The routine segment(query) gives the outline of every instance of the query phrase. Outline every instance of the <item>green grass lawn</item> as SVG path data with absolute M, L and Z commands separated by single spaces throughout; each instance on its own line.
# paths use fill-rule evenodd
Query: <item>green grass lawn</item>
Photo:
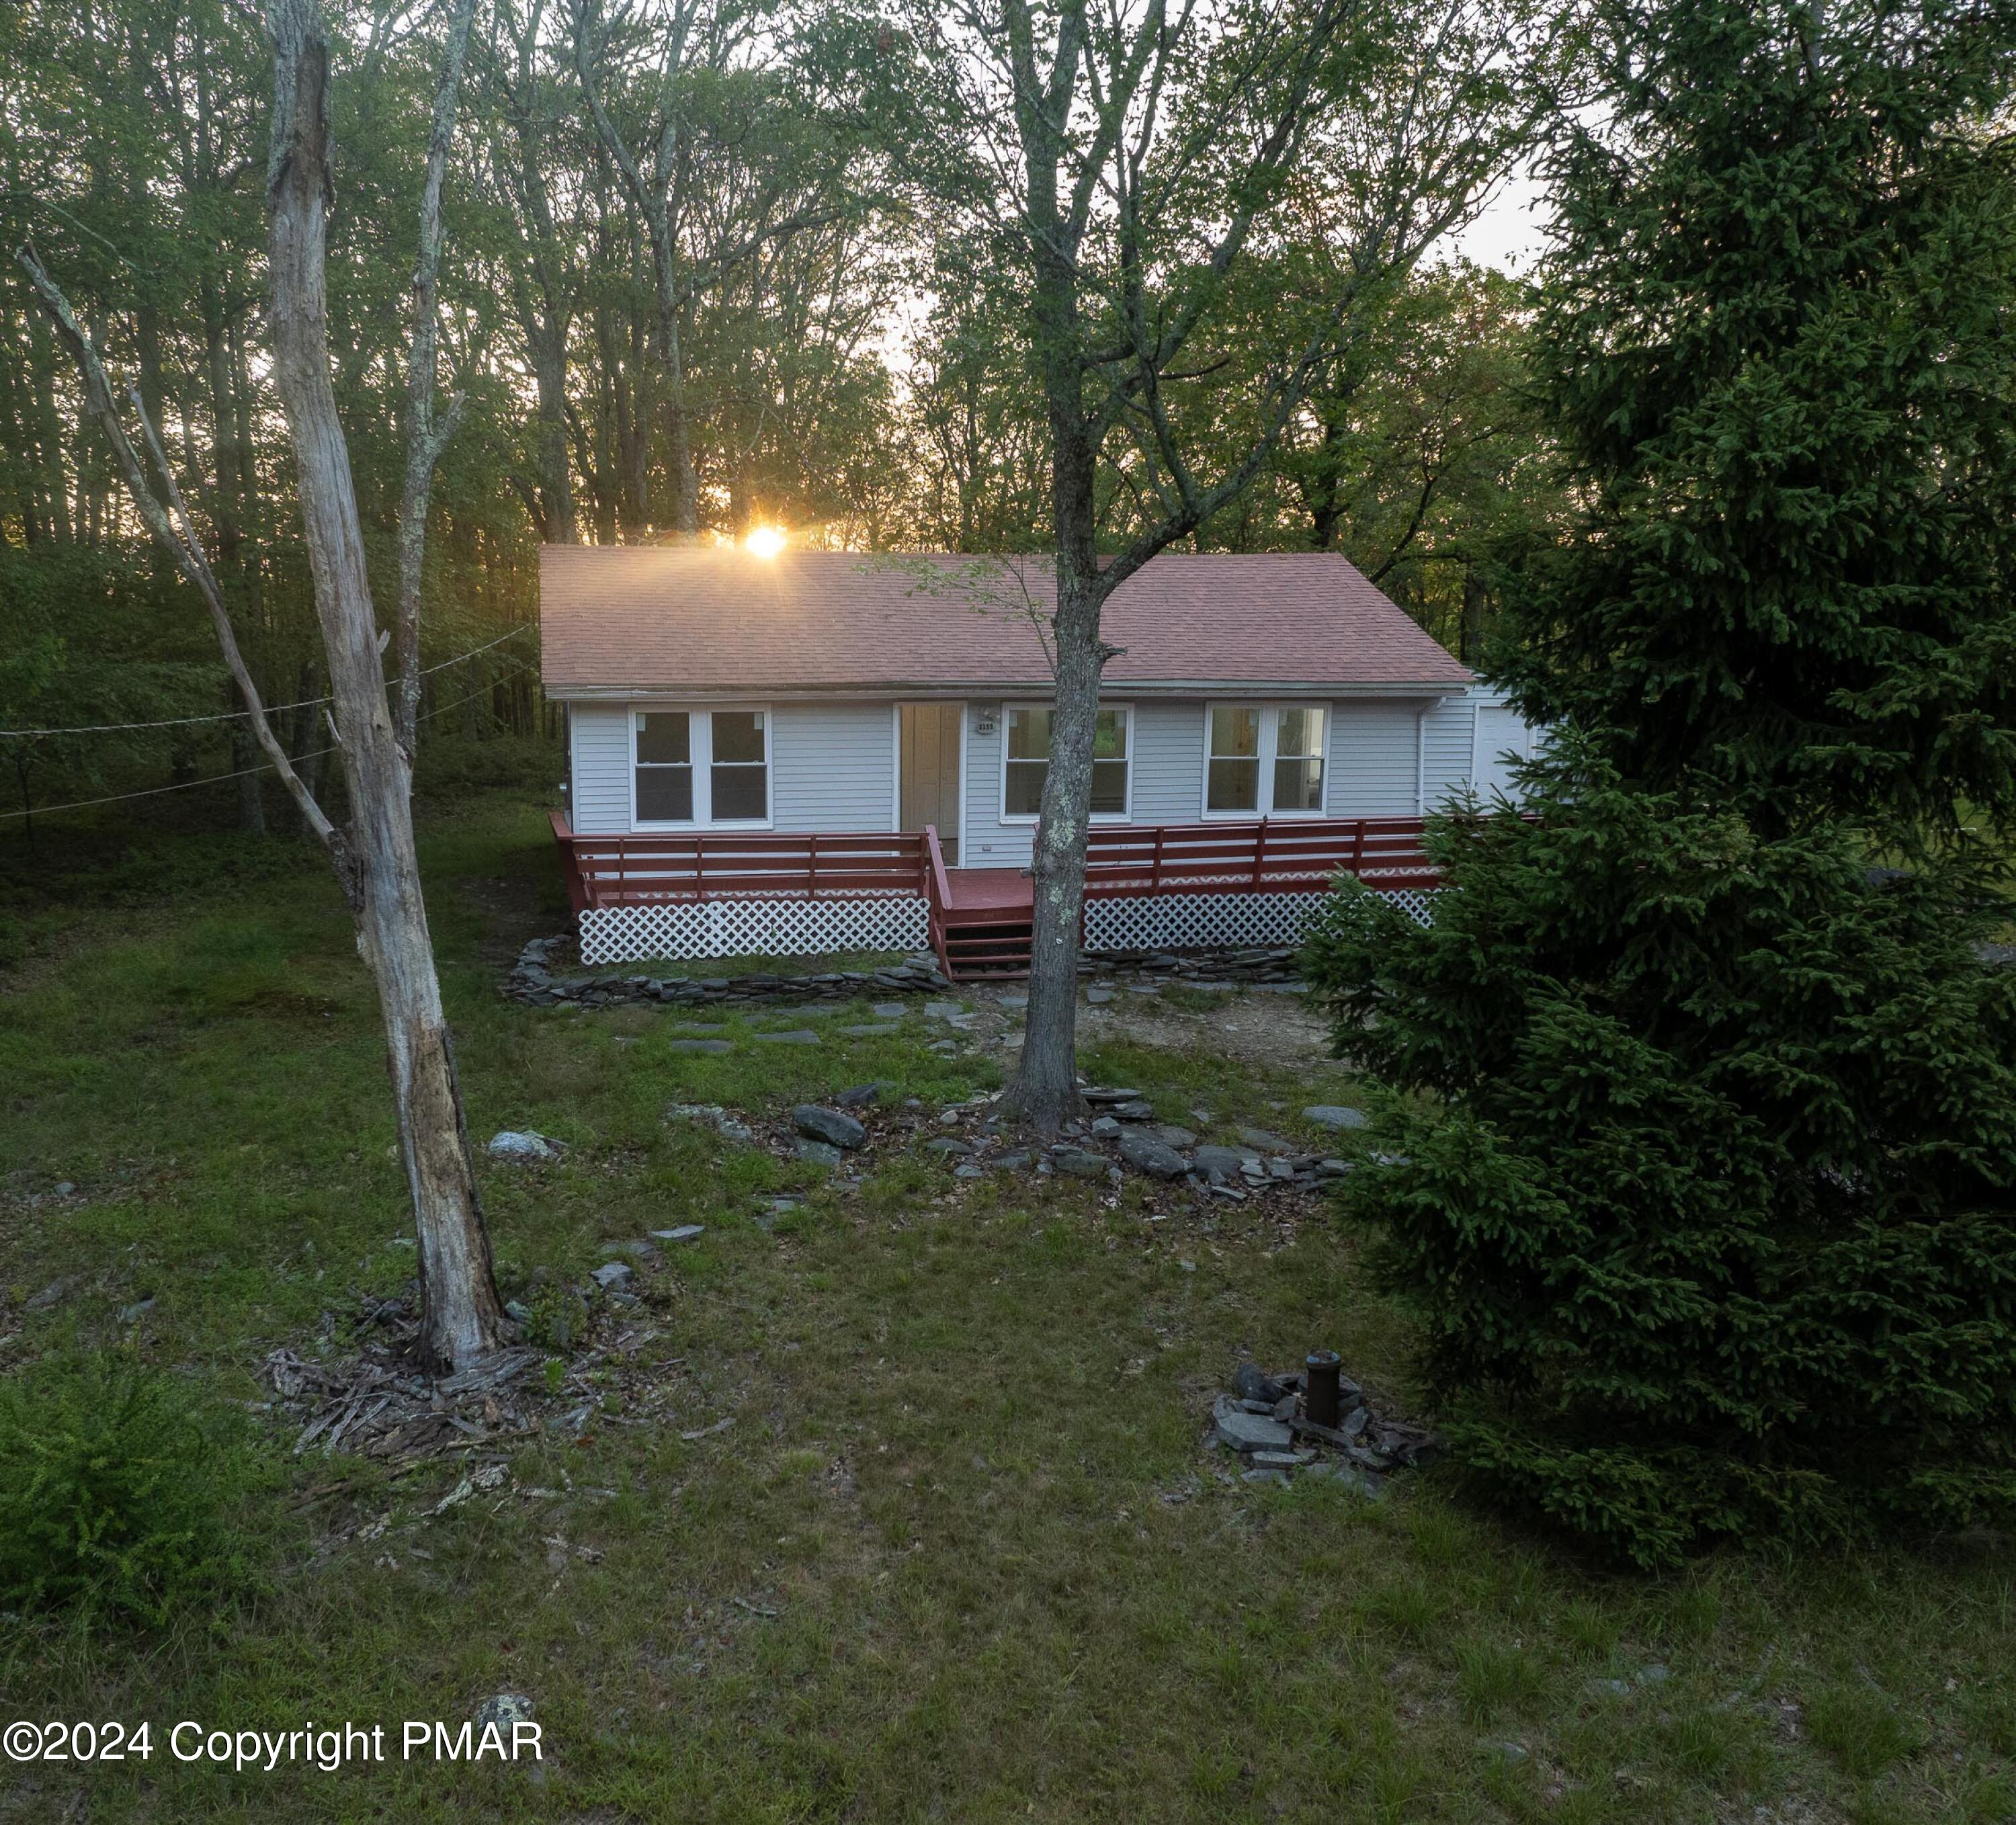
M 505 796 L 463 801 L 425 828 L 430 905 L 474 1133 L 533 1126 L 573 1143 L 559 1166 L 481 1170 L 506 1290 L 584 1275 L 605 1243 L 692 1221 L 707 1234 L 646 1272 L 627 1349 L 605 1328 L 602 1413 L 517 1449 L 504 1485 L 435 1516 L 460 1470 L 452 1456 L 409 1472 L 292 1449 L 293 1432 L 252 1418 L 262 1479 L 240 1522 L 254 1576 L 240 1595 L 149 1637 L 41 1618 L 0 1618 L 0 1717 L 191 1719 L 229 1729 L 460 1718 L 499 1690 L 532 1698 L 549 1752 L 540 1772 L 434 1766 L 235 1774 L 174 1763 L 0 1770 L 0 1818 L 130 1820 L 1996 1820 L 2016 1812 L 2011 1557 L 1999 1542 L 1792 1564 L 1729 1553 L 1659 1581 L 1604 1574 L 1467 1508 L 1441 1477 L 1401 1477 L 1376 1505 L 1330 1485 L 1250 1488 L 1201 1443 L 1210 1395 L 1244 1354 L 1279 1366 L 1332 1343 L 1353 1374 L 1409 1406 L 1406 1325 L 1365 1284 L 1357 1239 L 1253 1205 L 1147 1219 L 1148 1192 L 1008 1178 L 967 1187 L 923 1153 L 885 1154 L 858 1193 L 661 1116 L 668 1100 L 721 1103 L 760 1114 L 871 1078 L 935 1105 L 998 1083 L 999 1053 L 938 1056 L 918 1017 L 892 1036 L 704 1056 L 665 1047 L 678 1013 L 524 1010 L 495 992 L 523 938 L 559 928 L 560 887 L 541 814 Z M 16 964 L 0 977 L 0 1373 L 53 1351 L 131 1348 L 229 1400 L 258 1401 L 268 1350 L 344 1352 L 369 1299 L 398 1291 L 412 1270 L 374 1006 L 331 880 L 308 851 L 164 837 L 100 885 L 73 873 L 60 905 L 15 894 Z M 1349 1094 L 1341 1069 L 1300 1057 L 1248 1072 L 1216 1056 L 1132 1047 L 1089 1056 L 1089 1071 L 1140 1085 L 1172 1118 L 1204 1100 L 1222 1121 L 1291 1125 L 1301 1104 Z M 752 1193 L 810 1187 L 801 1211 L 764 1227 Z M 733 1030 L 782 1024 L 770 1011 L 723 1016 Z M 67 1276 L 67 1296 L 31 1311 L 30 1295 Z

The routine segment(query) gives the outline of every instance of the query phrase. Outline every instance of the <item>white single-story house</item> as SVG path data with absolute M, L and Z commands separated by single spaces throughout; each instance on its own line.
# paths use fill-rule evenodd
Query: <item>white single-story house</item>
M 1026 948 L 1028 868 L 1047 759 L 1053 678 L 1046 640 L 1053 596 L 1047 560 L 1026 557 L 903 557 L 788 550 L 768 559 L 737 548 L 546 546 L 542 555 L 542 682 L 567 714 L 567 818 L 556 819 L 589 960 L 706 954 L 788 954 L 929 941 L 956 963 L 963 927 L 985 927 L 967 961 L 1006 970 Z M 1103 618 L 1109 645 L 1095 773 L 1089 943 L 1144 945 L 1280 941 L 1339 867 L 1420 885 L 1420 819 L 1454 790 L 1503 790 L 1531 740 L 1520 718 L 1342 558 L 1326 553 L 1169 554 L 1154 559 L 1114 592 Z M 1143 916 L 1141 902 L 1199 900 L 1180 917 Z

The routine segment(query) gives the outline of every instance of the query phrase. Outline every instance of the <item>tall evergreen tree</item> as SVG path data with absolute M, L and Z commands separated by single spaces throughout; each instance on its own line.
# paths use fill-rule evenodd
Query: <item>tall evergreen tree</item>
M 2014 600 L 2016 182 L 1989 126 L 2010 98 L 2016 13 L 2008 0 L 1860 0 L 1831 9 L 1725 0 L 1679 8 L 1608 3 L 1601 124 L 1564 126 L 1553 164 L 1562 225 L 1539 322 L 1537 370 L 1580 504 L 1578 524 L 1511 603 L 1506 670 L 1527 710 L 1554 725 L 1553 751 L 1528 772 L 1535 818 L 1454 816 L 1435 837 L 1453 885 L 1425 930 L 1363 891 L 1341 895 L 1312 949 L 1339 1038 L 1391 1090 L 1347 1207 L 1385 1226 L 1387 1271 L 1424 1316 L 1428 1368 L 1472 1473 L 1573 1532 L 1649 1564 L 1719 1535 L 1856 1532 L 1888 1515 L 1939 1525 L 2016 1510 L 2016 973 L 1985 967 L 1979 945 L 2003 917 L 1994 833 L 2016 825 Z
M 2016 813 L 2016 207 L 2011 144 L 1990 136 L 2016 72 L 2016 10 L 2005 0 L 1858 0 L 1838 6 L 1715 0 L 1702 5 L 1607 4 L 1607 125 L 1565 129 L 1553 161 L 1561 238 L 1544 272 L 1535 355 L 1539 386 L 1586 510 L 1554 568 L 1532 579 L 1507 664 L 1533 717 L 1599 728 L 1625 777 L 1661 789 L 1697 774 L 1706 790 L 1774 822 L 1862 814 L 1910 833 L 1948 824 L 1960 801 L 2005 819 Z

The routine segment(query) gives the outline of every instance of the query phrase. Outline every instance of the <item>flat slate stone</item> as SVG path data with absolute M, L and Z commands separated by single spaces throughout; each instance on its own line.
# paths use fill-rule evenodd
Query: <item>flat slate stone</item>
M 716 1024 L 682 1023 L 675 1030 L 676 1035 L 681 1037 L 715 1036 L 725 1033 L 727 1030 L 725 1026 Z
M 1175 1125 L 1163 1125 L 1149 1131 L 1172 1148 L 1183 1149 L 1195 1146 L 1199 1138 L 1193 1130 Z
M 1363 1128 L 1368 1125 L 1367 1118 L 1362 1111 L 1354 1108 L 1331 1105 L 1316 1105 L 1305 1107 L 1302 1112 L 1304 1118 L 1320 1126 L 1336 1131 L 1345 1131 Z
M 650 1232 L 653 1240 L 668 1243 L 682 1243 L 696 1240 L 704 1233 L 705 1225 L 689 1224 L 676 1226 L 671 1229 Z
M 765 1043 L 806 1046 L 819 1045 L 823 1042 L 818 1033 L 808 1030 L 801 1029 L 779 1031 L 758 1032 L 751 1036 L 755 1041 Z
M 1049 1157 L 1055 1169 L 1074 1176 L 1090 1179 L 1106 1178 L 1110 1163 L 1103 1154 L 1076 1147 L 1065 1146 L 1053 1150 Z
M 1263 1153 L 1281 1154 L 1289 1150 L 1291 1143 L 1269 1131 L 1255 1127 L 1240 1125 L 1234 1131 L 1240 1142 L 1247 1146 Z
M 1228 1178 L 1237 1175 L 1248 1166 L 1258 1168 L 1258 1157 L 1248 1150 L 1208 1144 L 1197 1148 L 1193 1162 L 1197 1172 L 1206 1174 L 1215 1173 Z
M 1231 1448 L 1240 1451 L 1291 1451 L 1294 1445 L 1294 1433 L 1287 1424 L 1272 1418 L 1246 1413 L 1233 1399 L 1221 1395 L 1214 1407 L 1214 1420 L 1217 1438 Z
M 669 1049 L 681 1053 L 721 1054 L 733 1052 L 733 1042 L 724 1039 L 708 1038 L 674 1038 L 668 1042 Z
M 896 1002 L 883 1002 L 872 1004 L 870 1012 L 879 1019 L 886 1020 L 901 1019 L 908 1011 L 908 1003 Z
M 1137 1170 L 1158 1179 L 1172 1180 L 1183 1177 L 1190 1168 L 1181 1154 L 1150 1132 L 1139 1128 L 1123 1129 L 1118 1142 L 1121 1158 Z
M 798 1105 L 793 1110 L 794 1125 L 800 1135 L 846 1150 L 859 1148 L 866 1143 L 866 1127 L 855 1118 L 841 1110 L 816 1105 Z
M 844 1157 L 840 1149 L 827 1143 L 801 1136 L 795 1143 L 795 1155 L 800 1161 L 829 1168 L 836 1168 L 842 1164 Z
M 900 1024 L 893 1022 L 846 1025 L 837 1030 L 844 1035 L 854 1038 L 866 1038 L 885 1036 L 899 1032 L 902 1029 Z
M 1110 988 L 1095 988 L 1086 990 L 1086 999 L 1089 1005 L 1100 1006 L 1110 1003 L 1114 998 L 1114 992 Z
M 835 1107 L 843 1109 L 851 1109 L 878 1103 L 885 1085 L 880 1082 L 870 1082 L 850 1087 L 841 1092 L 834 1099 Z

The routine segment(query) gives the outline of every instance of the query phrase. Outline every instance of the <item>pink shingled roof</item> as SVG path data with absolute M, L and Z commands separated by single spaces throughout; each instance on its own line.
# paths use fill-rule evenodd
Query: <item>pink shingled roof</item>
M 843 553 L 788 552 L 767 561 L 736 549 L 548 546 L 542 553 L 542 673 L 547 692 L 904 689 L 1048 688 L 1052 679 L 1036 625 L 1053 602 L 1049 565 L 1042 558 L 889 557 Z M 1105 668 L 1109 684 L 1460 687 L 1471 674 L 1343 558 L 1327 553 L 1183 554 L 1159 556 L 1120 586 L 1104 610 L 1104 638 L 1125 650 Z

